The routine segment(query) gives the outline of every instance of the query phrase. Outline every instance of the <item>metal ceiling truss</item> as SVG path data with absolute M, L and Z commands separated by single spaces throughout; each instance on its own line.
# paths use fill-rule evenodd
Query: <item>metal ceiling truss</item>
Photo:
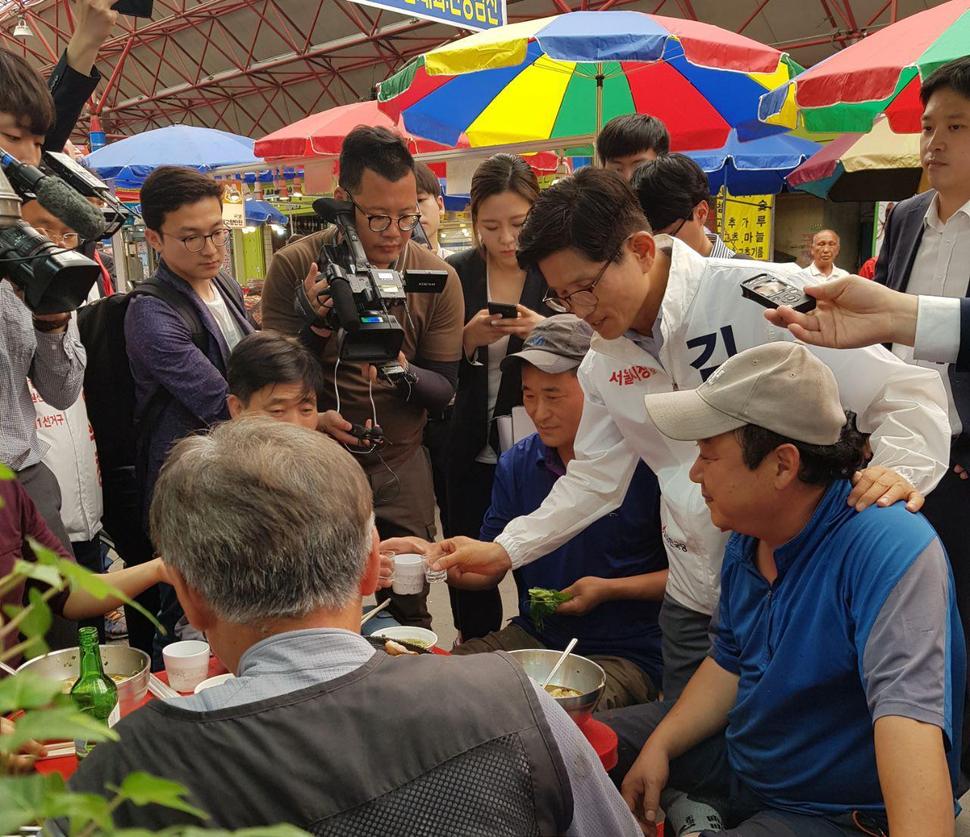
M 90 114 L 99 115 L 109 135 L 121 135 L 180 122 L 203 124 L 229 131 L 259 135 L 317 110 L 368 98 L 371 83 L 396 71 L 410 58 L 467 33 L 417 18 L 409 18 L 340 0 L 309 0 L 297 11 L 285 0 L 155 0 L 155 20 L 119 17 L 120 34 L 110 39 L 100 51 L 99 64 L 106 77 L 89 106 Z M 0 44 L 27 56 L 45 73 L 51 70 L 74 28 L 70 0 L 18 0 L 0 12 Z M 852 0 L 817 0 L 828 32 L 775 44 L 788 51 L 831 43 L 843 48 L 876 27 L 896 21 L 898 0 L 886 0 L 872 17 L 860 25 Z M 543 8 L 530 3 L 530 15 L 513 14 L 522 0 L 509 0 L 510 21 L 583 9 L 613 9 L 636 3 L 647 11 L 698 20 L 694 0 L 663 0 L 645 4 L 643 0 L 542 0 Z M 742 33 L 772 6 L 773 0 L 751 0 L 737 15 L 736 31 Z M 323 42 L 312 42 L 319 23 L 333 15 L 340 32 L 350 26 L 350 32 Z M 9 22 L 23 15 L 37 39 L 13 39 Z M 269 43 L 282 45 L 283 52 L 267 58 L 258 54 Z

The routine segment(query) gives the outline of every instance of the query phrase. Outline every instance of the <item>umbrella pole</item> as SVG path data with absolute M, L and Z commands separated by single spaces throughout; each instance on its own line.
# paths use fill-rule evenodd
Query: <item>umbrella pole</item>
M 594 147 L 594 156 L 597 160 L 600 166 L 604 166 L 605 162 L 599 159 L 596 150 L 596 144 L 603 125 L 603 103 L 604 81 L 603 67 L 602 63 L 598 63 L 595 79 L 596 83 L 595 114 L 595 126 L 593 139 Z

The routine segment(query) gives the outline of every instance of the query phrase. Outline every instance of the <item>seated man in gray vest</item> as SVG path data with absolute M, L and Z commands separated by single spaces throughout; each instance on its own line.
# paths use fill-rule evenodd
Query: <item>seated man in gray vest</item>
M 70 781 L 74 790 L 105 794 L 133 770 L 146 770 L 187 786 L 191 803 L 209 814 L 208 828 L 239 829 L 286 822 L 316 834 L 406 835 L 637 835 L 639 829 L 590 747 L 570 718 L 503 653 L 457 659 L 430 655 L 390 657 L 359 635 L 361 599 L 376 588 L 380 561 L 370 489 L 361 467 L 340 447 L 316 432 L 263 418 L 242 418 L 176 444 L 156 487 L 151 509 L 152 537 L 164 557 L 185 613 L 236 678 L 195 695 L 167 702 L 153 701 L 117 724 L 120 742 L 99 744 Z M 197 821 L 192 815 L 152 805 L 125 805 L 113 814 L 117 827 L 155 829 Z

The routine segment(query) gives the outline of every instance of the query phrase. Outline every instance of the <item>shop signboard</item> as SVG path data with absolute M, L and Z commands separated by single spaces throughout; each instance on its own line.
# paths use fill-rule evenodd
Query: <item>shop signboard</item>
M 223 203 L 223 219 L 227 227 L 234 229 L 240 229 L 245 226 L 245 211 L 243 201 L 237 201 L 233 202 L 227 201 Z
M 771 261 L 773 256 L 774 195 L 758 195 L 739 197 L 732 196 L 723 188 L 717 196 L 716 207 L 717 230 L 725 245 L 737 253 L 756 260 Z
M 408 17 L 417 17 L 468 30 L 485 30 L 505 25 L 508 21 L 507 16 L 506 0 L 351 0 L 353 2 L 399 13 Z

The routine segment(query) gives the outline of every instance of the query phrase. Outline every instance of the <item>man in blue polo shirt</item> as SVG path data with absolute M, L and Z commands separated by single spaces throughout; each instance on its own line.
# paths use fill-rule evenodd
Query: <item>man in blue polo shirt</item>
M 663 805 L 671 822 L 666 834 L 802 837 L 845 834 L 952 835 L 961 720 L 966 657 L 945 550 L 927 521 L 898 503 L 857 512 L 846 504 L 851 475 L 862 462 L 863 439 L 846 420 L 834 375 L 800 344 L 770 343 L 731 357 L 696 390 L 645 396 L 650 421 L 669 439 L 698 440 L 699 454 L 689 476 L 700 486 L 714 525 L 733 534 L 724 553 L 714 647 L 665 717 L 663 707 L 632 707 L 606 716 L 621 737 L 621 764 L 646 741 L 623 782 L 622 793 L 649 834 Z
M 519 614 L 502 630 L 463 643 L 454 650 L 459 654 L 530 648 L 564 649 L 572 637 L 580 639 L 575 652 L 598 661 L 607 675 L 607 686 L 601 704 L 607 708 L 646 702 L 656 696 L 662 668 L 658 615 L 666 584 L 667 562 L 660 531 L 658 485 L 651 471 L 641 461 L 621 508 L 597 521 L 554 552 L 513 572 L 519 597 Z M 582 418 L 584 395 L 575 373 L 590 347 L 591 327 L 570 313 L 547 318 L 535 328 L 521 351 L 502 360 L 503 371 L 513 364 L 521 365 L 524 407 L 538 430 L 503 454 L 496 469 L 491 505 L 482 525 L 481 540 L 491 541 L 514 518 L 531 513 L 541 505 L 574 456 L 573 444 Z M 536 587 L 561 590 L 572 597 L 538 624 L 530 615 L 529 589 Z

